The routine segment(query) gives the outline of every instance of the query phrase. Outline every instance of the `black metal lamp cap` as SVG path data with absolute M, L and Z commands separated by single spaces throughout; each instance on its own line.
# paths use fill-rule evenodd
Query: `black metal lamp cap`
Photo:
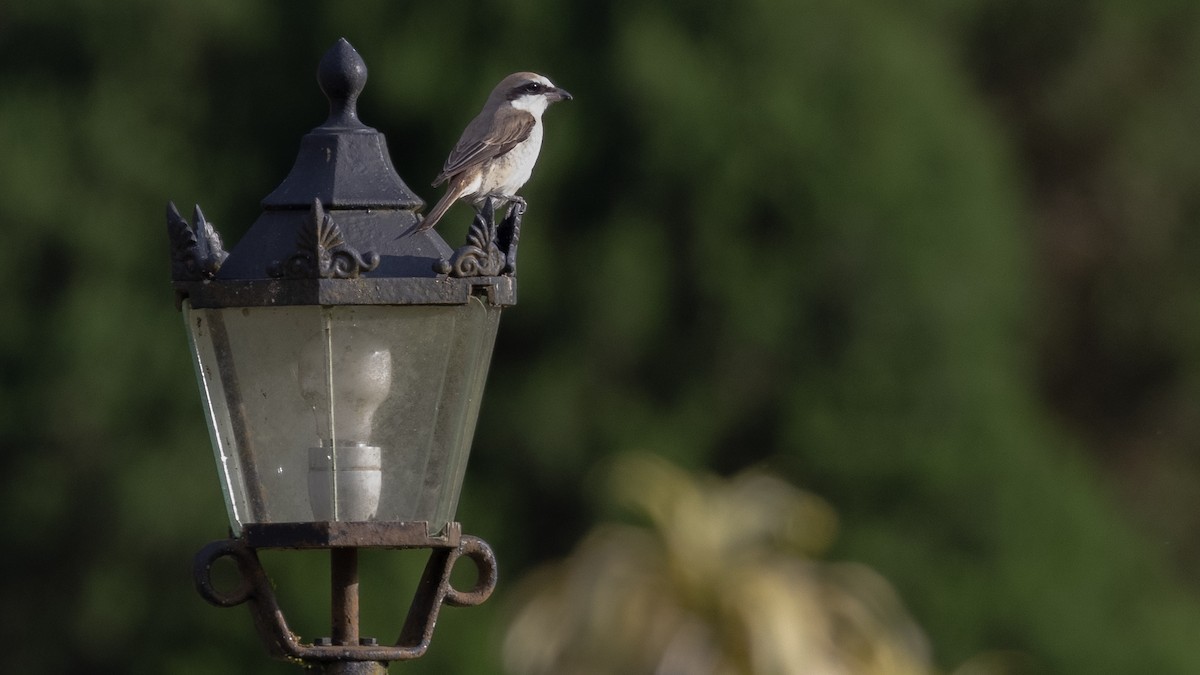
M 318 66 L 317 78 L 321 89 L 330 102 L 330 116 L 320 128 L 330 130 L 362 129 L 368 131 L 373 131 L 361 123 L 357 114 L 357 100 L 367 81 L 368 73 L 365 63 L 358 53 L 345 38 L 340 38 L 336 44 L 325 54 Z
M 327 120 L 304 137 L 295 164 L 283 182 L 261 202 L 264 209 L 309 209 L 315 196 L 328 209 L 395 209 L 415 211 L 425 203 L 405 185 L 393 167 L 383 135 L 359 121 L 356 104 L 367 80 L 367 68 L 359 54 L 345 38 L 341 38 L 324 56 L 318 65 L 317 80 L 329 103 L 330 114 Z
M 262 202 L 263 212 L 228 254 L 216 232 L 197 209 L 193 224 L 187 223 L 173 207 L 168 210 L 168 227 L 172 243 L 172 274 L 178 299 L 189 298 L 193 308 L 305 305 L 435 305 L 467 303 L 472 296 L 484 295 L 491 306 L 515 305 L 515 224 L 505 221 L 509 234 L 500 238 L 489 204 L 486 218 L 477 217 L 465 246 L 453 250 L 435 230 L 418 231 L 418 212 L 425 203 L 413 193 L 395 171 L 383 134 L 359 121 L 356 104 L 367 80 L 367 65 L 345 38 L 338 40 L 318 63 L 317 80 L 329 103 L 329 118 L 303 137 L 294 165 L 285 179 Z

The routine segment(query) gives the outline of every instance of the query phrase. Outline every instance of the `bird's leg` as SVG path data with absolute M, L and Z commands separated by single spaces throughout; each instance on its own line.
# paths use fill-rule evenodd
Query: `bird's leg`
M 489 195 L 481 203 L 490 203 L 492 207 L 493 213 L 497 212 L 505 206 L 509 206 L 510 212 L 518 204 L 523 213 L 527 204 L 525 198 L 515 195 L 510 196 L 498 195 Z
M 511 204 L 505 218 L 497 232 L 497 242 L 505 256 L 505 263 L 502 273 L 516 274 L 516 257 L 521 221 L 526 208 L 526 202 L 523 198 L 515 196 L 510 199 Z

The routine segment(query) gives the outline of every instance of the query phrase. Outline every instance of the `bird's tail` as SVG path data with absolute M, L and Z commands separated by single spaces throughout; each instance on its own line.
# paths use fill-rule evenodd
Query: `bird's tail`
M 416 231 L 419 232 L 427 230 L 435 226 L 449 208 L 462 194 L 461 188 L 452 184 L 445 194 L 429 212 Z

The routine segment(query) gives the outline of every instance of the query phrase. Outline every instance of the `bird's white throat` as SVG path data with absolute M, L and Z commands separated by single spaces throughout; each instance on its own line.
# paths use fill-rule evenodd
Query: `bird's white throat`
M 549 104 L 547 97 L 541 94 L 535 95 L 530 94 L 521 96 L 511 101 L 511 105 L 516 109 L 528 112 L 539 119 Z

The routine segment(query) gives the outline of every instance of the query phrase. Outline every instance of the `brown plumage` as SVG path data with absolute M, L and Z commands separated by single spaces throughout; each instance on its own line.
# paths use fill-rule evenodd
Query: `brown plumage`
M 542 136 L 541 114 L 551 102 L 572 99 L 570 94 L 536 73 L 520 72 L 506 77 L 493 89 L 481 111 L 467 126 L 433 185 L 449 182 L 447 192 L 430 211 L 417 230 L 422 231 L 434 226 L 454 202 L 465 198 L 478 210 L 489 197 L 505 201 L 520 200 L 516 193 L 528 179 L 540 151 Z

